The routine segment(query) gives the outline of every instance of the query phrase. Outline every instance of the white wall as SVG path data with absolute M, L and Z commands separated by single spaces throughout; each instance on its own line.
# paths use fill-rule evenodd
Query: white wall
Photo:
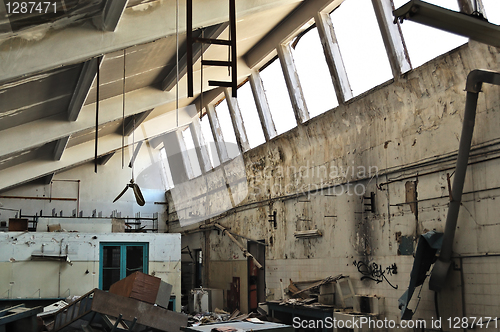
M 127 242 L 131 243 L 142 242 L 149 243 L 149 273 L 173 285 L 172 295 L 176 296 L 177 305 L 175 309 L 180 310 L 181 281 L 181 247 L 180 234 L 153 234 L 149 233 L 125 234 L 121 233 L 95 234 L 82 233 L 46 232 L 31 233 L 27 232 L 0 232 L 0 299 L 64 298 L 68 296 L 82 295 L 95 288 L 99 288 L 99 246 L 101 242 Z M 67 254 L 68 258 L 71 262 L 41 261 L 31 261 L 31 254 L 41 254 L 42 248 L 45 255 Z

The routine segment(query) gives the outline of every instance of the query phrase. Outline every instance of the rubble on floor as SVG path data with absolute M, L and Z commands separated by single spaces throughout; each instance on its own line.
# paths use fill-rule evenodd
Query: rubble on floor
M 95 289 L 80 297 L 67 298 L 68 302 L 60 301 L 48 306 L 40 316 L 43 321 L 45 331 L 61 332 L 92 331 L 151 331 L 180 332 L 182 327 L 187 327 L 188 316 L 167 309 L 172 286 L 164 282 L 160 278 L 136 272 L 112 285 L 109 292 Z

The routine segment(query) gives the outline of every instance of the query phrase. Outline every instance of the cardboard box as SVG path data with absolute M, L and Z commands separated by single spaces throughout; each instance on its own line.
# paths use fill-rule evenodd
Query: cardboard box
M 134 273 L 110 286 L 109 292 L 126 297 L 131 298 L 151 304 L 155 304 L 164 308 L 168 308 L 171 293 L 172 289 L 172 285 L 162 281 L 160 278 L 145 274 L 141 272 L 134 272 Z
M 21 218 L 23 219 L 10 218 L 9 221 L 8 230 L 11 231 L 27 231 L 28 229 L 28 219 Z

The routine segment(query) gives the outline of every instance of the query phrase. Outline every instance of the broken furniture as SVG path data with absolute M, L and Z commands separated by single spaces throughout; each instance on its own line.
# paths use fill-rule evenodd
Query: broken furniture
M 37 319 L 37 314 L 43 311 L 43 307 L 29 308 L 25 308 L 24 303 L 16 306 L 7 308 L 0 311 L 0 332 L 38 332 Z
M 172 292 L 172 285 L 168 284 L 157 277 L 146 274 L 139 271 L 138 270 L 125 278 L 118 281 L 111 285 L 109 292 L 118 295 L 157 305 L 167 309 L 169 305 L 171 290 Z
M 53 332 L 61 331 L 66 327 L 75 322 L 81 319 L 88 321 L 82 328 L 87 330 L 98 314 L 105 321 L 109 322 L 110 331 L 130 330 L 135 324 L 168 332 L 176 332 L 180 331 L 181 327 L 187 325 L 187 315 L 174 312 L 149 303 L 107 292 L 98 289 L 94 289 L 66 307 L 57 312 Z M 136 328 L 133 331 L 141 331 Z

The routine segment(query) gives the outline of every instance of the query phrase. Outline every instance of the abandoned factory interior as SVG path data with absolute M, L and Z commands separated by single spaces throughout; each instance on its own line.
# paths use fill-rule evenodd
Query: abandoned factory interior
M 500 331 L 500 0 L 0 0 L 0 332 L 85 331 L 241 332 L 246 331 Z

